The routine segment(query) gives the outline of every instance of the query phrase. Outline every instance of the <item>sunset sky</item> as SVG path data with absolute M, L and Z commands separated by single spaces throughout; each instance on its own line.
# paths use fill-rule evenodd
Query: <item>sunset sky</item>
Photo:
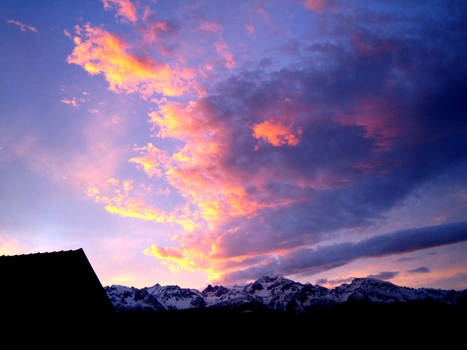
M 1 0 L 0 9 L 0 254 L 18 254 L 83 248 L 103 285 L 119 284 L 138 287 L 171 284 L 200 289 L 210 284 L 239 285 L 266 275 L 278 275 L 331 288 L 355 277 L 375 277 L 404 286 L 467 289 L 467 1 L 226 0 L 115 0 L 51 1 Z

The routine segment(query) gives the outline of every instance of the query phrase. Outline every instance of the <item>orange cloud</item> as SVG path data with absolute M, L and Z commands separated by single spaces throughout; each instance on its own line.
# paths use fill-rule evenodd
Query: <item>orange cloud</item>
M 182 269 L 192 271 L 203 270 L 207 272 L 210 279 L 214 279 L 218 277 L 218 273 L 216 271 L 213 263 L 209 260 L 209 256 L 205 253 L 209 253 L 210 249 L 203 249 L 203 247 L 193 245 L 189 248 L 168 248 L 160 247 L 156 245 L 153 245 L 149 248 L 144 250 L 144 254 L 153 256 L 161 260 L 169 267 L 172 272 L 177 273 Z
M 162 176 L 162 170 L 163 165 L 167 163 L 169 159 L 166 152 L 155 147 L 152 143 L 148 143 L 146 147 L 135 148 L 135 151 L 140 151 L 141 155 L 140 157 L 133 157 L 128 161 L 141 165 L 148 176 L 152 177 L 154 175 Z
M 109 178 L 106 183 L 99 184 L 100 188 L 95 185 L 89 184 L 86 190 L 86 194 L 90 197 L 94 199 L 95 202 L 104 204 L 106 210 L 110 213 L 126 217 L 130 217 L 159 222 L 166 222 L 171 221 L 166 213 L 150 206 L 142 199 L 131 197 L 130 193 L 133 189 L 133 180 L 127 180 L 122 182 L 121 184 L 119 180 L 113 178 Z
M 174 272 L 177 268 L 206 271 L 211 278 L 218 278 L 221 272 L 228 270 L 230 258 L 223 252 L 222 241 L 223 233 L 217 231 L 223 224 L 237 217 L 252 217 L 259 214 L 264 209 L 290 205 L 294 201 L 287 198 L 282 199 L 269 196 L 265 190 L 259 198 L 253 195 L 246 189 L 250 186 L 254 186 L 261 190 L 273 176 L 259 171 L 255 174 L 240 175 L 231 171 L 224 163 L 226 154 L 235 140 L 221 120 L 211 115 L 201 101 L 181 102 L 166 101 L 160 102 L 158 111 L 150 113 L 151 121 L 158 130 L 157 136 L 164 138 L 175 138 L 184 142 L 184 146 L 169 157 L 166 153 L 159 150 L 151 144 L 138 150 L 143 154 L 131 161 L 142 165 L 149 176 L 156 174 L 161 175 L 190 203 L 179 210 L 177 214 L 165 220 L 182 224 L 183 220 L 187 220 L 184 236 L 173 237 L 180 245 L 175 248 L 164 248 L 154 245 L 144 252 L 165 261 Z M 278 145 L 288 144 L 297 145 L 302 131 L 293 132 L 292 123 L 285 118 L 275 118 L 263 124 L 270 129 L 258 127 L 258 138 L 269 136 L 268 140 Z M 241 257 L 241 261 L 255 256 Z M 234 230 L 224 234 L 235 234 Z M 261 132 L 267 129 L 269 133 Z
M 177 224 L 181 226 L 185 232 L 190 232 L 200 227 L 186 215 L 186 208 L 182 208 L 170 213 L 155 207 L 147 203 L 143 197 L 148 191 L 146 190 L 137 192 L 133 185 L 133 180 L 127 180 L 123 181 L 113 178 L 108 178 L 107 181 L 102 181 L 96 184 L 88 184 L 85 192 L 87 196 L 92 198 L 97 203 L 103 204 L 106 211 L 110 213 L 124 217 L 128 217 L 162 223 Z
M 202 105 L 193 101 L 189 103 L 169 102 L 160 106 L 160 111 L 151 113 L 151 120 L 159 129 L 158 137 L 169 137 L 183 140 L 186 144 L 182 149 L 172 155 L 170 161 L 166 159 L 162 162 L 158 159 L 151 162 L 151 157 L 144 157 L 150 164 L 148 168 L 156 167 L 162 165 L 166 167 L 165 173 L 168 181 L 198 208 L 200 217 L 211 223 L 226 217 L 247 214 L 267 206 L 249 198 L 243 180 L 232 174 L 221 165 L 224 153 L 229 147 L 231 141 L 222 125 L 212 118 L 208 118 Z
M 147 97 L 155 93 L 160 93 L 170 96 L 180 95 L 187 91 L 194 76 L 192 69 L 180 69 L 174 68 L 162 62 L 158 62 L 147 56 L 138 56 L 131 53 L 130 46 L 120 38 L 99 28 L 93 28 L 88 24 L 82 28 L 78 26 L 77 35 L 74 39 L 76 46 L 71 54 L 67 59 L 68 63 L 79 65 L 91 75 L 103 74 L 108 82 L 112 91 L 129 93 L 138 92 Z
M 291 123 L 287 123 L 286 121 L 279 118 L 273 118 L 257 124 L 253 125 L 253 135 L 257 140 L 262 139 L 277 147 L 285 145 L 296 146 L 299 144 L 302 130 L 300 129 L 293 133 L 293 128 Z
M 10 19 L 6 21 L 8 22 L 7 23 L 13 24 L 19 27 L 22 32 L 30 31 L 33 32 L 38 32 L 38 29 L 35 27 L 28 25 L 16 20 Z
M 147 249 L 145 253 L 163 259 L 174 272 L 178 268 L 207 271 L 210 276 L 218 277 L 219 273 L 229 268 L 228 256 L 224 251 L 222 236 L 233 232 L 221 232 L 220 227 L 231 220 L 242 217 L 255 217 L 264 209 L 290 205 L 294 201 L 288 198 L 278 198 L 268 192 L 267 187 L 274 176 L 260 169 L 254 173 L 238 173 L 228 167 L 226 159 L 235 144 L 235 137 L 228 122 L 216 115 L 204 100 L 169 99 L 169 97 L 196 91 L 193 72 L 189 69 L 173 67 L 146 56 L 141 57 L 132 53 L 133 47 L 120 38 L 101 29 L 87 25 L 76 28 L 75 47 L 67 62 L 79 65 L 91 75 L 102 74 L 109 83 L 109 89 L 118 93 L 139 93 L 157 103 L 157 109 L 149 114 L 151 123 L 159 138 L 172 138 L 180 141 L 180 146 L 170 154 L 150 143 L 134 149 L 137 154 L 126 159 L 140 168 L 150 177 L 156 177 L 172 186 L 186 201 L 177 208 L 169 212 L 159 208 L 150 201 L 148 195 L 128 182 L 126 186 L 111 173 L 104 178 L 86 179 L 87 189 L 86 194 L 96 202 L 102 204 L 107 212 L 119 216 L 177 225 L 179 230 L 173 238 L 179 245 L 174 248 L 165 248 L 155 245 Z M 253 126 L 253 137 L 278 146 L 286 145 L 295 146 L 300 142 L 301 129 L 294 128 L 293 121 L 284 117 L 276 117 Z M 216 52 L 225 59 L 225 66 L 232 69 L 235 65 L 234 58 L 220 34 L 215 44 Z M 157 31 L 152 31 L 155 35 L 167 29 L 165 22 L 155 23 Z M 205 24 L 205 30 L 217 33 L 221 31 L 220 27 Z M 161 93 L 162 97 L 155 99 L 150 96 L 154 93 Z M 143 44 L 157 38 L 143 38 Z
M 129 0 L 102 0 L 104 7 L 104 9 L 108 10 L 117 7 L 117 12 L 116 16 L 122 17 L 123 19 L 133 23 L 137 22 L 137 13 L 136 8 L 133 3 Z

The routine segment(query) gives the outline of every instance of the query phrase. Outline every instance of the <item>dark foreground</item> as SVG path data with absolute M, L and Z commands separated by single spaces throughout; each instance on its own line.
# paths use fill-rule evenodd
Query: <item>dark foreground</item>
M 36 339 L 60 339 L 67 342 L 98 342 L 102 344 L 123 346 L 125 345 L 159 347 L 167 341 L 173 346 L 209 345 L 209 347 L 255 345 L 262 347 L 281 344 L 289 346 L 297 344 L 319 345 L 354 344 L 357 340 L 364 347 L 379 347 L 383 345 L 422 344 L 430 345 L 432 341 L 441 342 L 446 346 L 459 340 L 464 341 L 467 328 L 466 310 L 432 302 L 417 302 L 408 304 L 392 305 L 352 303 L 330 307 L 314 308 L 306 314 L 299 314 L 269 311 L 263 308 L 247 307 L 236 309 L 205 309 L 151 313 L 137 312 L 75 317 L 31 317 L 9 323 L 9 330 L 35 334 Z

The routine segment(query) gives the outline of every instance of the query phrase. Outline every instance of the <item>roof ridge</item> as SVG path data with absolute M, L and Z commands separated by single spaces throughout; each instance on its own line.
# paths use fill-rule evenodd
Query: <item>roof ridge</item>
M 83 251 L 83 248 L 77 248 L 79 249 L 60 250 L 56 251 L 44 252 L 39 252 L 29 253 L 10 255 L 0 255 L 0 258 L 9 257 L 16 257 L 27 256 L 46 255 L 59 254 L 63 253 L 67 253 Z

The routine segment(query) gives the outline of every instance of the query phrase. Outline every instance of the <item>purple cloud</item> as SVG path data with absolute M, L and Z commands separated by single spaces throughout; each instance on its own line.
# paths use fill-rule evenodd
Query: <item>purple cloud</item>
M 431 270 L 426 267 L 419 267 L 419 268 L 408 270 L 407 272 L 412 274 L 415 273 L 426 273 L 431 272 L 429 271 Z
M 315 248 L 306 248 L 298 249 L 284 256 L 266 260 L 261 265 L 233 272 L 225 276 L 225 280 L 230 282 L 253 279 L 258 276 L 270 274 L 281 275 L 288 275 L 302 272 L 317 273 L 344 265 L 359 258 L 380 257 L 395 254 L 407 253 L 412 251 L 467 241 L 467 221 L 459 223 L 419 228 L 415 229 L 398 231 L 377 236 L 357 242 L 347 242 L 326 246 L 319 246 Z M 386 275 L 382 277 L 390 277 Z

